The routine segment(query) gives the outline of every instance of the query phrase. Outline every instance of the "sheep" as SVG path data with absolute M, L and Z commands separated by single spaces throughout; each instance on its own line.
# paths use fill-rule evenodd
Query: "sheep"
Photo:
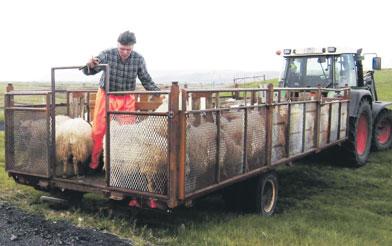
M 254 168 L 259 167 L 265 163 L 266 151 L 266 112 L 264 107 L 260 109 L 255 109 L 248 111 L 247 132 L 247 161 L 249 168 Z
M 55 126 L 56 128 L 63 124 L 66 121 L 72 118 L 68 117 L 70 116 L 64 115 L 57 115 L 55 118 Z
M 167 180 L 168 147 L 167 134 L 167 122 L 160 123 L 156 121 L 156 117 L 151 116 L 132 124 L 121 124 L 114 119 L 111 121 L 110 130 L 111 141 L 110 152 L 110 184 L 116 186 L 125 186 L 132 183 L 132 187 L 127 187 L 141 190 L 145 190 L 149 192 L 157 192 L 164 193 L 166 187 L 161 180 Z M 154 112 L 167 112 L 168 106 L 167 99 L 164 99 L 161 105 Z M 136 183 L 131 180 L 135 175 L 139 177 L 142 176 L 146 178 L 146 183 L 140 182 L 140 178 Z M 104 159 L 106 159 L 106 147 L 104 144 Z M 106 142 L 106 135 L 103 140 Z
M 110 181 L 111 185 L 122 186 L 131 183 L 135 188 L 144 190 L 146 187 L 148 192 L 161 191 L 165 187 L 159 187 L 157 178 L 165 178 L 167 165 L 167 155 L 168 147 L 167 138 L 160 135 L 158 127 L 152 127 L 146 119 L 139 123 L 123 125 L 113 122 L 110 129 L 111 142 L 110 151 L 110 169 Z M 145 176 L 147 184 L 133 184 L 126 180 L 136 173 Z M 106 146 L 104 146 L 104 156 L 106 156 Z
M 304 125 L 303 116 L 303 105 L 299 104 L 294 104 L 291 106 L 290 117 L 290 121 L 289 134 L 289 155 L 294 155 L 298 154 L 302 152 L 303 142 L 303 123 Z
M 68 160 L 72 155 L 72 160 L 74 172 L 75 175 L 79 176 L 79 164 L 83 163 L 91 155 L 93 142 L 92 137 L 92 129 L 90 125 L 84 120 L 80 118 L 76 118 L 74 119 L 70 119 L 65 121 L 57 127 L 56 132 L 56 157 L 58 161 L 62 161 L 64 170 L 63 171 L 63 176 L 66 177 L 68 176 Z
M 48 134 L 47 119 L 30 119 L 21 121 L 18 128 L 20 133 L 16 137 L 16 143 L 20 143 L 15 146 L 17 151 L 20 152 L 19 157 L 16 164 L 22 168 L 33 171 L 39 173 L 47 173 L 47 168 L 45 171 L 45 165 L 40 165 L 38 164 L 47 161 L 48 148 L 44 148 L 41 146 L 47 146 Z M 65 120 L 71 119 L 67 116 L 59 115 L 55 117 L 56 126 L 62 124 Z
M 186 136 L 187 148 L 186 152 L 187 154 L 186 158 L 187 160 L 185 164 L 189 174 L 186 178 L 188 185 L 193 187 L 186 187 L 193 191 L 197 183 L 209 183 L 213 182 L 214 175 L 214 165 L 216 162 L 216 155 L 217 151 L 216 147 L 217 139 L 217 128 L 216 124 L 210 122 L 206 122 L 202 117 L 200 124 L 197 126 L 190 124 L 187 127 L 187 132 Z M 221 157 L 225 154 L 221 153 Z M 222 152 L 222 147 L 220 151 Z M 209 173 L 212 175 L 207 175 Z
M 47 148 L 43 148 L 47 143 L 48 132 L 46 119 L 31 119 L 20 121 L 18 129 L 18 134 L 15 134 L 15 150 L 17 153 L 15 160 L 15 167 L 26 170 L 32 171 L 38 173 L 43 173 L 48 172 L 44 169 L 46 165 L 42 165 L 38 164 L 46 160 Z
M 271 158 L 272 162 L 273 162 L 282 158 L 286 155 L 285 147 L 286 143 L 286 136 L 287 118 L 288 114 L 287 105 L 282 105 L 278 106 L 275 106 L 273 113 L 272 139 L 272 151 Z

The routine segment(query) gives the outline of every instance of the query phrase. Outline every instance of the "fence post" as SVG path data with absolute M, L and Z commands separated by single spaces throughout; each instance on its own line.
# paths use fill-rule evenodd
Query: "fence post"
M 266 163 L 267 161 L 267 166 L 271 166 L 272 164 L 272 142 L 273 122 L 273 113 L 274 109 L 273 102 L 273 97 L 274 89 L 272 84 L 268 84 L 267 97 L 266 103 L 267 109 L 267 120 L 266 124 L 267 130 L 266 128 L 267 136 L 267 144 L 266 148 L 267 152 L 267 158 Z
M 177 204 L 177 188 L 178 180 L 177 171 L 179 147 L 179 133 L 180 125 L 179 118 L 180 120 L 179 113 L 179 89 L 178 82 L 173 82 L 171 88 L 169 100 L 169 134 L 168 138 L 169 142 L 169 176 L 168 193 L 169 197 L 168 206 L 173 209 Z
M 6 88 L 6 92 L 9 92 L 14 90 L 13 84 L 12 83 L 8 83 Z

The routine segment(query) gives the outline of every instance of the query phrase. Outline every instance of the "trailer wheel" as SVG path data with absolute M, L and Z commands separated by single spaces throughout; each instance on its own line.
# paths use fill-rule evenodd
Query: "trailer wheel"
M 350 153 L 349 158 L 350 162 L 355 166 L 359 167 L 365 165 L 368 159 L 370 152 L 371 147 L 372 131 L 372 112 L 369 103 L 366 99 L 363 99 L 360 104 L 357 117 L 350 117 L 349 122 L 349 134 L 348 149 Z
M 275 211 L 278 195 L 278 180 L 277 175 L 275 171 L 272 171 L 261 175 L 257 182 L 256 193 L 256 212 L 264 216 L 271 216 Z
M 392 145 L 392 111 L 388 110 L 383 110 L 378 116 L 375 121 L 374 130 L 373 141 L 373 145 L 374 149 L 379 151 L 389 149 Z

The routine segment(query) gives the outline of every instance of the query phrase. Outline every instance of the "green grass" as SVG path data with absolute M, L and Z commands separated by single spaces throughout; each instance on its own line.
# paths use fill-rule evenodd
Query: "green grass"
M 383 70 L 375 72 L 375 77 L 377 93 L 378 93 L 379 100 L 388 101 L 392 101 L 392 88 L 391 90 L 392 82 L 392 69 L 383 69 Z
M 4 133 L 0 131 L 0 199 L 10 202 L 27 211 L 39 214 L 54 220 L 68 220 L 78 226 L 99 228 L 133 240 L 138 246 L 151 243 L 162 245 L 330 245 L 392 245 L 392 150 L 371 154 L 368 165 L 358 169 L 345 167 L 339 160 L 339 156 L 330 150 L 300 161 L 293 168 L 283 167 L 278 169 L 280 184 L 279 200 L 277 206 L 277 212 L 273 217 L 265 218 L 252 214 L 229 212 L 224 209 L 224 203 L 219 195 L 214 195 L 198 200 L 193 208 L 177 208 L 171 216 L 149 211 L 145 211 L 135 214 L 124 208 L 114 207 L 116 214 L 112 214 L 113 207 L 108 200 L 98 195 L 90 194 L 85 197 L 81 206 L 64 210 L 51 208 L 47 205 L 39 202 L 39 197 L 44 193 L 36 191 L 30 187 L 16 184 L 4 171 Z M 392 79 L 392 70 L 376 71 L 376 78 L 380 100 L 392 101 L 392 90 L 390 86 Z

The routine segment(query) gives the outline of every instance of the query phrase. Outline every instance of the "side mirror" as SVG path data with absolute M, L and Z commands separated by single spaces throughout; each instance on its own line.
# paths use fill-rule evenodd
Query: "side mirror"
M 372 62 L 372 69 L 375 70 L 381 70 L 381 57 L 373 57 Z

